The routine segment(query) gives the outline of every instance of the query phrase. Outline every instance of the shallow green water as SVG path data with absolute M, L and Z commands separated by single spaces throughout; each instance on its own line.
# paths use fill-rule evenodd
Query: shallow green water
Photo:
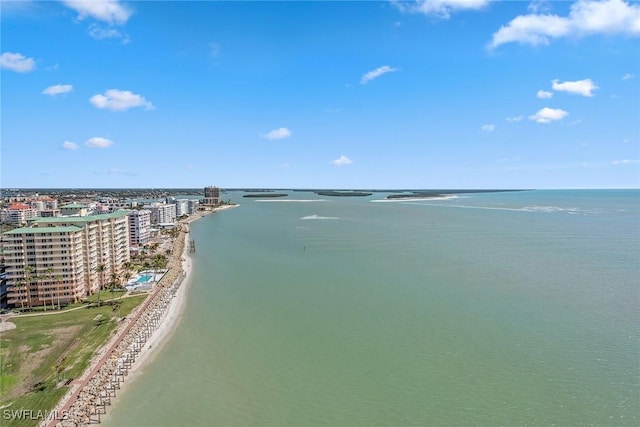
M 255 201 L 231 194 L 241 207 L 205 218 L 191 225 L 197 248 L 185 317 L 154 362 L 119 395 L 117 405 L 109 410 L 106 426 L 212 425 L 216 426 L 527 425 L 637 425 L 640 421 L 640 315 L 637 308 L 640 301 L 640 191 L 534 191 L 518 193 L 473 194 L 449 200 L 412 202 L 371 202 L 385 195 L 362 198 L 329 198 L 313 202 Z M 290 199 L 323 199 L 310 193 L 292 192 Z

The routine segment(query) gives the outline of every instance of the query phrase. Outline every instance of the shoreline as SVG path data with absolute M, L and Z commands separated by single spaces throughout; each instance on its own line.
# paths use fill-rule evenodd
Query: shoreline
M 183 317 L 186 306 L 188 294 L 188 290 L 191 285 L 191 274 L 193 263 L 191 255 L 189 253 L 187 244 L 191 231 L 189 224 L 210 214 L 233 208 L 240 205 L 225 205 L 223 207 L 204 212 L 197 216 L 190 217 L 180 223 L 186 228 L 183 238 L 184 242 L 184 247 L 180 256 L 182 269 L 185 273 L 182 283 L 176 292 L 163 319 L 142 348 L 138 357 L 132 365 L 127 377 L 127 381 L 122 382 L 118 395 L 111 400 L 111 408 L 115 407 L 121 398 L 117 396 L 125 392 L 128 387 L 137 379 L 144 374 L 144 368 L 153 362 L 179 325 Z M 103 417 L 102 422 L 109 421 L 109 411 Z
M 144 371 L 144 367 L 153 361 L 179 324 L 184 314 L 193 261 L 188 251 L 188 242 L 191 231 L 189 224 L 208 215 L 239 206 L 239 204 L 222 206 L 203 211 L 199 211 L 179 223 L 181 234 L 173 243 L 174 250 L 169 258 L 168 271 L 149 294 L 142 304 L 131 313 L 126 323 L 118 325 L 118 332 L 96 352 L 85 372 L 73 383 L 86 381 L 83 385 L 73 384 L 52 410 L 50 414 L 65 416 L 65 408 L 71 411 L 72 417 L 80 399 L 79 395 L 99 374 L 99 370 L 108 364 L 106 356 L 112 353 L 117 343 L 127 340 L 127 335 L 131 328 L 147 328 L 155 326 L 138 351 L 135 359 L 118 381 L 118 392 L 99 398 L 103 409 L 95 414 L 99 418 L 108 419 L 106 408 L 103 401 L 108 400 L 108 405 L 113 407 L 118 401 L 117 395 L 123 392 L 127 384 L 139 377 Z M 166 310 L 158 319 L 152 319 L 145 311 L 163 291 L 167 291 L 170 287 L 176 290 L 167 298 L 164 294 Z M 39 426 L 66 425 L 65 419 L 44 420 Z M 91 410 L 87 407 L 84 413 L 91 414 Z M 138 318 L 142 323 L 138 324 Z
M 181 286 L 177 290 L 166 313 L 160 323 L 144 345 L 136 361 L 129 372 L 128 376 L 130 380 L 137 378 L 142 372 L 143 368 L 152 362 L 175 330 L 181 321 L 186 307 L 187 297 L 187 291 L 191 284 L 191 274 L 193 263 L 192 258 L 188 250 L 188 245 L 189 237 L 191 232 L 189 224 L 210 214 L 219 212 L 239 206 L 240 205 L 227 205 L 208 211 L 198 216 L 190 217 L 179 224 L 186 227 L 183 239 L 183 249 L 180 255 L 181 268 L 185 273 Z M 115 398 L 113 403 L 117 402 L 117 398 Z

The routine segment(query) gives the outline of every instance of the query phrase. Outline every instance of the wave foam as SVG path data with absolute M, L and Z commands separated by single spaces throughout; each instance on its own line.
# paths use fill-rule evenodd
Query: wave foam
M 460 197 L 454 195 L 446 195 L 448 196 L 430 197 L 417 197 L 415 198 L 411 197 L 391 199 L 384 199 L 370 200 L 370 202 L 393 203 L 403 202 L 406 203 L 410 202 L 431 201 L 436 201 L 456 199 Z
M 312 215 L 299 218 L 302 220 L 336 220 L 341 218 L 335 217 L 322 216 L 316 215 Z
M 560 213 L 588 215 L 589 214 L 596 214 L 600 213 L 598 210 L 569 207 L 547 206 L 526 206 L 517 208 L 513 208 L 496 206 L 483 206 L 461 205 L 444 205 L 428 203 L 419 203 L 419 205 L 430 206 L 441 206 L 457 208 L 470 209 L 495 210 L 518 212 L 541 213 Z

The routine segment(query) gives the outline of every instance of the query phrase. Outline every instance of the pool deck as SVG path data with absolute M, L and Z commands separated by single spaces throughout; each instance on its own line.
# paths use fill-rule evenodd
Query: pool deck
M 130 279 L 125 286 L 128 290 L 150 290 L 153 286 L 156 283 L 166 274 L 167 270 L 163 269 L 157 271 L 147 270 L 140 272 Z M 141 277 L 150 276 L 151 278 L 145 281 L 139 281 Z

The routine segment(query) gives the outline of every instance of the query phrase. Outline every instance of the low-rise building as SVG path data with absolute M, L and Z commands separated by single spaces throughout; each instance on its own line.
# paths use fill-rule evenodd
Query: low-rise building
M 78 216 L 83 217 L 88 215 L 89 210 L 89 206 L 84 204 L 76 203 L 71 203 L 73 204 L 68 204 L 60 206 L 60 214 L 63 216 Z
M 36 217 L 37 213 L 37 210 L 31 206 L 24 203 L 13 203 L 7 208 L 2 210 L 2 222 L 12 224 L 25 225 L 31 219 Z

